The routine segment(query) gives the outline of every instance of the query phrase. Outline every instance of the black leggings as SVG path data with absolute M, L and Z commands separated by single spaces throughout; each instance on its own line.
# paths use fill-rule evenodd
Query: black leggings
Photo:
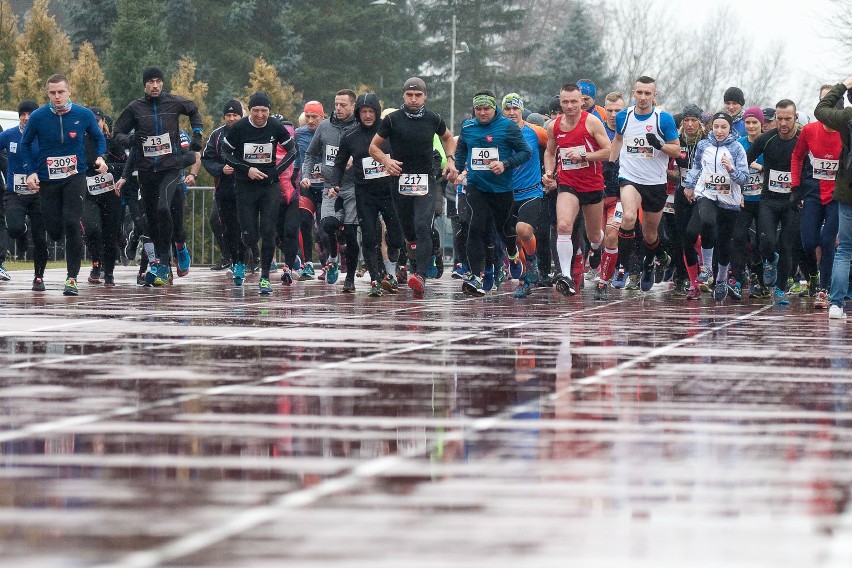
M 697 265 L 697 253 L 694 248 L 700 234 L 702 240 L 702 244 L 711 242 L 716 234 L 718 235 L 714 253 L 720 265 L 730 265 L 731 249 L 733 229 L 738 217 L 738 211 L 723 208 L 719 207 L 716 201 L 704 198 L 698 198 L 686 231 L 686 241 L 683 248 L 691 250 L 691 256 L 687 251 L 687 265 L 692 266 Z M 705 267 L 710 268 L 711 259 L 704 259 Z
M 793 213 L 790 208 L 788 199 L 769 198 L 763 197 L 760 202 L 758 222 L 758 227 L 761 255 L 764 261 L 771 261 L 776 251 L 780 254 L 777 269 L 777 281 L 781 287 L 785 286 L 791 270 L 791 253 L 793 241 Z M 780 223 L 780 238 L 777 231 Z
M 695 243 L 689 244 L 687 236 L 687 229 L 689 225 L 695 209 L 695 204 L 686 199 L 682 186 L 676 191 L 674 204 L 675 212 L 675 233 L 680 235 L 679 243 L 681 249 L 675 249 L 676 256 L 680 256 L 685 262 L 684 266 L 687 264 L 691 266 L 697 264 L 697 253 L 695 250 Z M 687 277 L 682 275 L 682 278 Z
M 384 221 L 386 229 L 385 239 L 388 247 L 388 259 L 396 264 L 400 250 L 405 246 L 402 234 L 389 192 L 378 193 L 366 190 L 359 190 L 356 185 L 356 208 L 360 221 L 364 261 L 373 281 L 380 282 L 382 274 L 379 245 L 381 240 L 380 225 L 378 220 L 380 214 Z
M 410 243 L 416 243 L 415 256 L 417 274 L 425 278 L 430 266 L 433 246 L 432 239 L 432 226 L 435 209 L 435 197 L 437 190 L 435 180 L 430 175 L 429 182 L 429 191 L 427 195 L 419 196 L 402 195 L 397 191 L 399 177 L 391 177 L 391 197 L 396 214 L 406 241 Z
M 300 211 L 297 197 L 289 203 L 279 202 L 277 221 L 276 225 L 278 241 L 278 245 L 282 251 L 284 256 L 284 261 L 287 267 L 292 267 L 299 252 L 299 245 L 298 238 L 300 226 Z
M 752 248 L 751 260 L 754 265 L 758 259 L 758 252 L 756 240 L 752 240 L 750 232 L 752 224 L 757 225 L 759 213 L 760 201 L 745 201 L 744 205 L 740 211 L 734 228 L 732 248 L 732 268 L 734 277 L 738 280 L 744 279 L 748 248 Z M 762 281 L 762 271 L 757 269 L 756 273 Z
M 179 170 L 167 170 L 160 172 L 151 172 L 139 171 L 139 177 L 140 187 L 150 234 L 155 246 L 155 251 L 158 259 L 165 264 L 170 264 L 173 232 L 173 201 L 175 197 L 175 192 L 183 190 L 182 185 L 183 176 Z M 178 222 L 182 225 L 182 214 Z
M 100 264 L 103 268 L 105 275 L 113 275 L 117 253 L 116 242 L 120 224 L 120 217 L 122 210 L 119 197 L 112 191 L 98 195 L 85 195 L 82 219 L 86 242 L 91 260 Z
M 222 196 L 217 193 L 215 197 L 217 207 L 217 211 L 223 228 L 224 240 L 223 257 L 233 262 L 237 262 L 242 249 L 240 227 L 238 215 L 236 198 L 232 194 L 228 196 Z
M 467 185 L 467 201 L 470 212 L 470 216 L 467 245 L 468 259 L 468 264 L 472 274 L 479 275 L 484 268 L 487 243 L 491 242 L 492 227 L 496 227 L 501 239 L 510 255 L 515 255 L 517 251 L 515 228 L 511 222 L 511 215 L 514 198 L 512 191 L 499 193 L 484 192 L 471 185 Z
M 220 258 L 224 259 L 229 257 L 228 250 L 224 234 L 224 226 L 219 213 L 217 202 L 214 197 L 210 212 L 209 221 L 215 244 L 220 249 Z
M 51 239 L 58 241 L 65 235 L 65 249 L 68 278 L 77 278 L 80 268 L 83 249 L 81 221 L 83 209 L 83 201 L 87 188 L 84 174 L 80 173 L 63 180 L 53 181 L 41 180 L 39 193 L 41 210 L 47 232 Z
M 276 223 L 278 211 L 280 193 L 278 184 L 272 184 L 260 186 L 237 183 L 236 202 L 242 241 L 246 248 L 253 250 L 262 239 L 260 253 L 261 277 L 268 279 L 271 264 L 275 248 Z M 242 247 L 238 247 L 237 263 L 245 263 L 245 252 Z
M 22 238 L 29 232 L 32 238 L 34 246 L 34 270 L 36 278 L 43 278 L 48 258 L 47 243 L 45 235 L 45 226 L 42 214 L 39 194 L 21 195 L 6 193 L 3 200 L 5 208 L 5 217 L 9 235 L 12 239 L 17 240 Z M 29 216 L 29 227 L 26 221 Z

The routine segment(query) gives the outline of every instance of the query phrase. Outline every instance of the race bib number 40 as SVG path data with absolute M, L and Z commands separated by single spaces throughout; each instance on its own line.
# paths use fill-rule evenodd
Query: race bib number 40
M 489 164 L 494 161 L 499 161 L 499 153 L 498 149 L 493 147 L 489 148 L 480 148 L 474 147 L 472 148 L 471 163 L 471 169 L 478 171 L 490 170 Z
M 625 138 L 627 156 L 633 158 L 649 159 L 654 157 L 654 148 L 650 146 L 646 138 L 639 136 Z
M 404 174 L 406 173 L 400 175 L 398 189 L 399 193 L 403 195 L 418 196 L 428 195 L 429 185 L 428 174 Z
M 729 195 L 731 190 L 729 177 L 727 173 L 705 172 L 703 178 L 704 184 L 706 190 L 715 192 L 721 195 Z
M 52 157 L 45 158 L 48 172 L 48 176 L 50 180 L 58 180 L 67 178 L 77 174 L 77 155 L 68 155 L 70 156 Z
M 577 147 L 563 148 L 565 147 L 559 149 L 560 161 L 561 170 L 574 170 L 589 167 L 589 163 L 585 160 L 577 163 L 572 162 L 569 156 L 569 151 L 573 151 L 576 155 L 583 149 L 582 145 Z
M 268 164 L 272 163 L 272 143 L 259 144 L 251 143 L 244 144 L 243 158 L 246 163 L 253 164 Z
M 154 157 L 171 154 L 172 152 L 172 146 L 170 140 L 170 135 L 168 133 L 160 135 L 152 136 L 147 137 L 143 143 L 143 155 L 146 157 Z
M 369 156 L 362 159 L 362 166 L 364 178 L 365 180 L 370 179 L 376 179 L 389 176 L 386 172 L 383 164 L 378 162 Z
M 747 182 L 743 188 L 743 196 L 759 196 L 763 188 L 764 176 L 763 172 L 752 172 L 748 174 Z
M 768 189 L 773 192 L 780 193 L 791 193 L 791 173 L 786 171 L 770 170 L 769 174 Z
M 26 174 L 13 174 L 13 189 L 14 193 L 21 195 L 28 195 L 33 194 L 38 192 L 30 190 L 26 182 Z
M 90 195 L 98 195 L 112 191 L 114 191 L 114 176 L 108 172 L 104 174 L 99 174 L 91 177 L 87 176 L 86 178 L 88 191 Z

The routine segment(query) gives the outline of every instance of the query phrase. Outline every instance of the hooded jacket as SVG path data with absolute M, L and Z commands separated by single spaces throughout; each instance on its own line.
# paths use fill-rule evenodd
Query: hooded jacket
M 311 174 L 314 164 L 321 164 L 321 174 L 325 182 L 325 188 L 332 187 L 329 182 L 334 164 L 334 158 L 337 153 L 342 139 L 345 134 L 358 126 L 354 115 L 344 122 L 332 116 L 319 124 L 314 134 L 305 156 L 301 172 L 302 179 L 311 179 Z M 336 185 L 344 189 L 354 187 L 354 176 L 351 168 L 345 172 L 341 181 Z
M 472 185 L 481 191 L 498 193 L 511 192 L 514 169 L 529 160 L 531 156 L 531 150 L 516 123 L 503 116 L 498 112 L 490 122 L 482 123 L 476 118 L 467 119 L 462 125 L 455 152 L 455 161 L 458 166 L 465 165 L 459 171 L 468 170 L 468 185 Z M 504 172 L 498 175 L 491 172 L 487 165 L 488 158 L 473 154 L 490 154 L 496 149 L 496 158 L 504 163 Z
M 748 163 L 746 159 L 746 152 L 738 140 L 736 133 L 731 131 L 724 140 L 718 141 L 711 132 L 699 142 L 695 150 L 693 167 L 687 175 L 684 187 L 695 190 L 695 197 L 716 201 L 719 207 L 731 210 L 739 210 L 742 198 L 742 187 L 748 179 Z M 733 172 L 729 172 L 721 163 L 722 158 L 727 155 L 734 168 Z M 712 185 L 724 178 L 713 179 L 716 174 L 723 175 L 730 185 Z
M 838 131 L 841 139 L 843 151 L 840 164 L 835 179 L 833 195 L 833 199 L 845 205 L 852 205 L 852 180 L 849 176 L 843 158 L 847 157 L 852 149 L 852 107 L 846 107 L 840 110 L 834 107 L 842 99 L 847 90 L 843 83 L 839 83 L 829 90 L 817 105 L 814 114 L 817 119 L 828 127 Z
M 381 111 L 381 106 L 378 98 L 374 93 L 361 94 L 356 101 L 354 115 L 358 126 L 348 132 L 342 137 L 331 175 L 327 179 L 331 187 L 338 186 L 346 174 L 346 167 L 351 156 L 352 164 L 350 170 L 354 176 L 355 190 L 375 192 L 387 192 L 390 188 L 390 178 L 384 171 L 384 166 L 373 159 L 369 153 L 369 146 L 379 127 Z M 360 110 L 365 107 L 373 108 L 376 117 L 374 123 L 368 127 L 361 122 Z M 381 150 L 390 153 L 389 145 L 386 141 Z

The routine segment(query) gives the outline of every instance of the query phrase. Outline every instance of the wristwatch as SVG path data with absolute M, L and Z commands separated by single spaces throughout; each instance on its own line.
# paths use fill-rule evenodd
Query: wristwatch
M 580 157 L 584 159 L 585 160 L 587 156 L 587 152 L 585 148 L 581 148 L 579 152 Z

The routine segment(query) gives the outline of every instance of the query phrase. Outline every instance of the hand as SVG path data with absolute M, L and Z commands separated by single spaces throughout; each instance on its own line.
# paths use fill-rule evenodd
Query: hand
M 184 182 L 186 185 L 191 187 L 196 185 L 197 183 L 197 175 L 192 173 L 188 174 L 184 177 Z
M 339 187 L 332 187 L 328 189 L 328 196 L 331 198 L 335 198 L 338 196 L 340 189 Z
M 657 150 L 662 150 L 663 143 L 659 139 L 655 134 L 651 133 L 646 133 L 646 138 L 648 142 L 651 146 Z
M 192 134 L 190 146 L 191 151 L 196 152 L 200 152 L 202 149 L 202 131 L 196 131 Z
M 132 139 L 131 137 L 132 145 L 141 145 L 148 137 L 148 135 L 139 130 L 135 130 Z
M 103 158 L 102 157 L 98 157 L 95 162 L 95 171 L 99 174 L 103 174 L 108 171 L 108 167 Z
M 391 176 L 399 176 L 401 173 L 403 163 L 386 156 L 383 162 L 384 167 L 386 172 Z
M 490 171 L 496 175 L 501 175 L 505 171 L 505 167 L 503 162 L 499 160 L 494 160 L 489 163 L 489 167 Z
M 688 188 L 684 188 L 684 194 L 686 198 L 690 203 L 694 203 L 695 201 L 694 189 Z
M 549 192 L 557 187 L 557 183 L 553 172 L 547 171 L 542 178 L 542 180 L 545 190 Z
M 443 170 L 442 169 L 442 174 L 450 183 L 454 183 L 459 180 L 460 176 L 453 160 L 452 161 L 448 160 L 447 164 Z
M 26 179 L 27 187 L 32 191 L 38 191 L 40 188 L 40 182 L 37 174 L 30 174 Z
M 726 170 L 730 173 L 732 173 L 734 169 L 732 165 L 728 155 L 724 154 L 720 161 L 722 166 L 726 168 Z
M 262 172 L 254 167 L 250 167 L 248 171 L 248 177 L 253 180 L 260 180 L 267 179 L 268 175 Z
M 223 168 L 223 175 L 231 175 L 235 172 L 233 167 L 229 165 L 225 165 Z
M 120 192 L 123 186 L 127 183 L 127 179 L 123 178 L 120 178 L 115 184 L 115 188 L 116 194 L 120 194 Z
M 799 212 L 803 207 L 803 203 L 802 192 L 801 187 L 796 187 L 791 189 L 790 205 L 790 209 L 795 212 Z
M 582 162 L 586 160 L 586 158 L 580 155 L 578 151 L 572 148 L 568 149 L 568 156 L 572 163 L 578 163 Z
M 299 184 L 302 189 L 306 189 L 310 188 L 311 184 L 310 180 L 308 179 L 302 179 Z

